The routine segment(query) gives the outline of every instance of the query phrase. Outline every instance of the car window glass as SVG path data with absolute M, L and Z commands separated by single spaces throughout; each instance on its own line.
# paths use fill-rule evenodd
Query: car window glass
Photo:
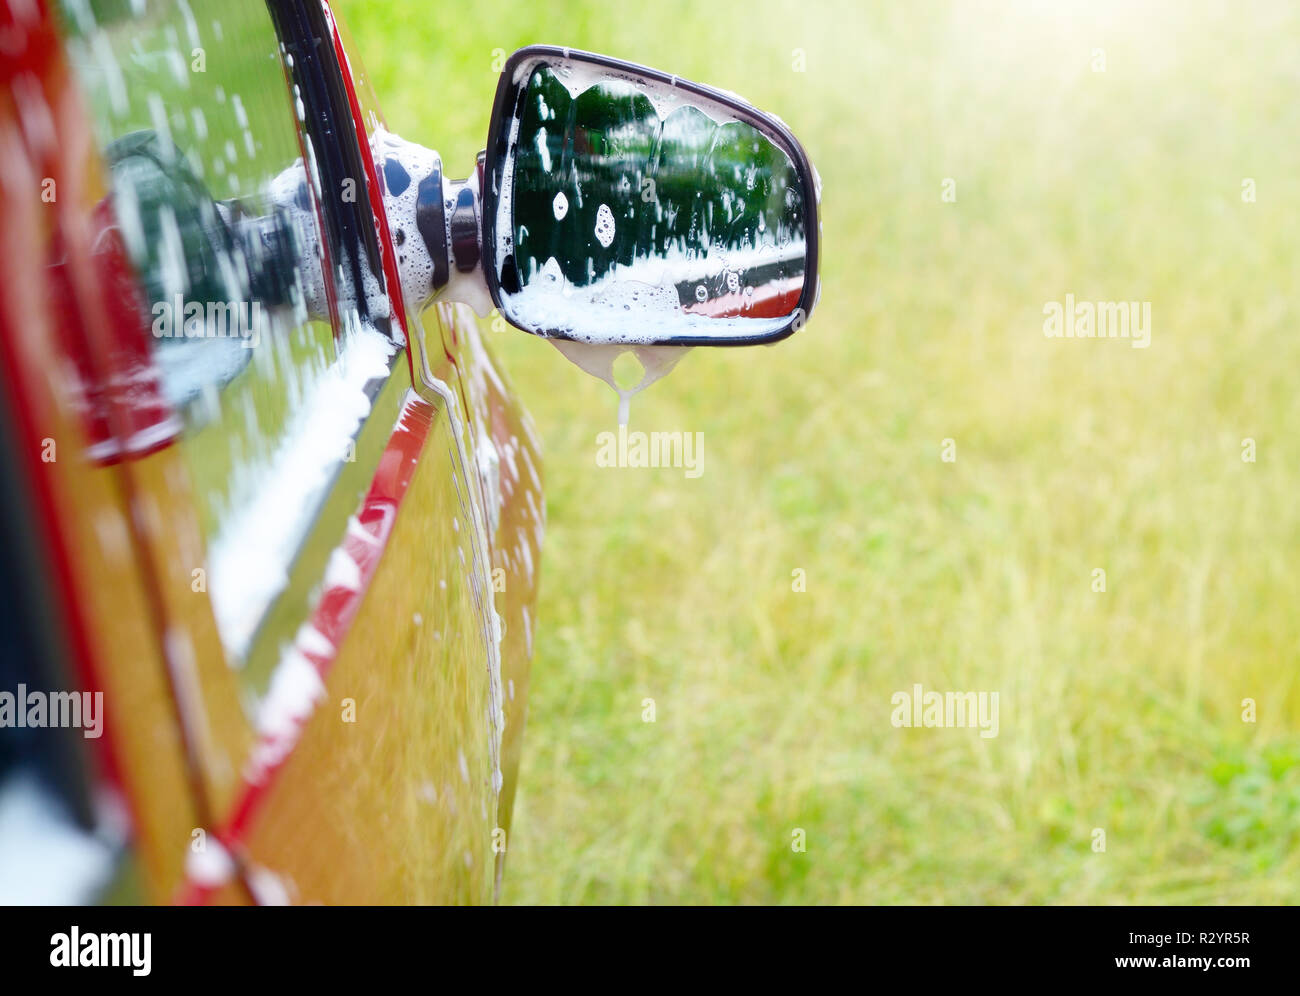
M 144 284 L 150 344 L 166 395 L 181 414 L 185 428 L 180 444 L 193 477 L 206 544 L 207 584 L 221 634 L 233 661 L 239 663 L 284 579 L 288 564 L 310 523 L 311 510 L 330 483 L 330 468 L 348 457 L 346 443 L 365 412 L 348 403 L 349 367 L 383 368 L 373 346 L 351 365 L 345 355 L 354 336 L 336 336 L 335 298 L 348 295 L 323 276 L 331 270 L 320 228 L 318 178 L 303 163 L 302 102 L 287 79 L 285 59 L 262 0 L 63 0 L 68 48 L 90 106 L 97 138 L 112 175 L 113 206 L 121 236 Z

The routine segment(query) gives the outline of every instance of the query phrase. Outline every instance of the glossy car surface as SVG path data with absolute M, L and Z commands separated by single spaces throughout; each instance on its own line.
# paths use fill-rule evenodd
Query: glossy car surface
M 402 193 L 376 153 L 389 140 L 376 99 L 329 6 L 316 0 L 192 0 L 180 4 L 0 2 L 0 186 L 0 349 L 7 601 L 3 685 L 102 691 L 103 736 L 65 729 L 22 744 L 5 729 L 0 794 L 31 801 L 25 855 L 42 840 L 65 839 L 78 872 L 4 899 L 70 901 L 133 897 L 122 870 L 152 902 L 491 902 L 504 862 L 525 713 L 544 516 L 539 447 L 529 421 L 465 306 L 404 299 L 399 273 L 410 232 L 394 229 L 386 203 Z M 254 316 L 242 337 L 215 335 L 211 308 L 191 320 L 177 301 L 241 304 Z

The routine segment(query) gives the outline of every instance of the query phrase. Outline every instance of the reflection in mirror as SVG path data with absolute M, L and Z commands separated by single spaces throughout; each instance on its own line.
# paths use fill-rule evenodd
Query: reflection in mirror
M 305 101 L 264 0 L 191 0 L 186 4 L 151 4 L 147 17 L 121 0 L 64 0 L 68 55 L 88 97 L 95 137 L 110 171 L 109 212 L 142 285 L 147 355 L 165 401 L 184 426 L 179 441 L 196 497 L 207 591 L 231 663 L 243 663 L 269 606 L 280 594 L 336 475 L 355 456 L 348 447 L 370 408 L 366 386 L 386 375 L 395 348 L 381 332 L 362 324 L 358 303 L 383 293 L 357 284 L 347 257 L 334 253 L 328 273 L 319 205 L 319 164 L 307 134 Z
M 504 316 L 526 330 L 584 341 L 645 343 L 709 338 L 746 340 L 774 334 L 790 324 L 803 293 L 807 258 L 805 188 L 794 158 L 779 135 L 742 119 L 727 105 L 664 83 L 629 80 L 624 73 L 559 60 L 557 65 L 534 63 L 519 98 L 496 221 L 498 270 Z

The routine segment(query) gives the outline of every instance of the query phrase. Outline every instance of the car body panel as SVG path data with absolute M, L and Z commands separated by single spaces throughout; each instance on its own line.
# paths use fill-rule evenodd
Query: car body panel
M 236 669 L 197 571 L 210 563 L 213 537 L 195 490 L 195 451 L 175 427 L 155 433 L 153 449 L 127 452 L 145 408 L 110 402 L 108 438 L 121 451 L 109 462 L 87 457 L 97 439 L 87 400 L 67 385 L 101 389 L 125 354 L 113 337 L 133 345 L 149 334 L 132 302 L 105 303 L 113 284 L 107 263 L 92 268 L 91 247 L 121 241 L 113 223 L 90 224 L 108 202 L 108 178 L 44 3 L 37 3 L 42 60 L 25 65 L 63 112 L 50 164 L 17 157 L 5 167 L 7 209 L 1 223 L 6 273 L 29 274 L 29 283 L 6 289 L 3 334 L 8 392 L 25 411 L 45 413 L 19 422 L 27 448 L 54 432 L 66 459 L 30 470 L 48 493 L 49 546 L 71 552 L 57 598 L 60 616 L 82 621 L 85 637 L 69 654 L 104 690 L 110 719 L 101 768 L 115 778 L 132 814 L 133 838 L 150 899 L 189 902 L 481 902 L 493 900 L 503 858 L 523 724 L 544 513 L 537 438 L 466 307 L 441 304 L 409 308 L 400 291 L 368 139 L 381 122 L 366 88 L 348 85 L 347 119 L 328 122 L 341 143 L 356 135 L 362 203 L 371 205 L 390 331 L 399 344 L 418 337 L 421 349 L 397 349 L 356 436 L 356 455 L 336 470 L 285 591 L 255 634 L 271 661 L 263 681 Z M 81 297 L 65 311 L 86 328 L 84 357 L 51 328 L 48 259 L 31 248 L 51 244 L 41 206 L 22 190 L 52 169 L 61 183 L 58 210 Z M 339 65 L 353 67 L 328 7 L 306 0 L 276 0 L 284 15 L 300 16 L 336 42 Z M 25 143 L 8 79 L 0 111 L 0 143 Z M 191 4 L 203 32 L 231 16 L 232 5 Z M 346 305 L 331 298 L 330 320 L 342 336 Z M 81 25 L 91 52 L 103 52 L 93 25 Z M 186 120 L 183 90 L 168 111 Z M 89 182 L 61 184 L 75 170 Z M 81 364 L 90 376 L 62 375 Z M 173 414 L 158 405 L 158 425 Z
M 495 605 L 501 626 L 500 651 L 504 717 L 501 765 L 503 775 L 500 828 L 509 829 L 524 729 L 539 587 L 539 570 L 545 519 L 540 437 L 468 306 L 443 302 L 407 309 L 413 381 L 424 396 L 432 397 L 417 366 L 419 357 L 438 349 L 455 371 L 463 413 L 487 515 Z M 387 126 L 380 104 L 343 22 L 334 20 L 335 32 L 359 111 L 356 116 L 371 141 Z M 436 343 L 426 330 L 437 329 Z
M 102 441 L 100 426 L 120 440 L 132 437 L 131 401 L 119 391 L 93 391 L 77 372 L 86 371 L 101 385 L 112 385 L 113 331 L 87 318 L 110 313 L 111 268 L 95 250 L 94 215 L 105 189 L 79 100 L 49 19 L 3 24 L 11 55 L 0 78 L 0 178 L 6 207 L 0 227 L 0 263 L 6 278 L 0 291 L 4 393 L 9 401 L 6 423 L 26 460 L 15 472 L 31 492 L 31 527 L 41 545 L 44 571 L 31 584 L 51 583 L 57 602 L 57 626 L 67 635 L 74 687 L 104 692 L 106 719 L 103 739 L 86 742 L 85 769 L 128 812 L 149 897 L 164 901 L 181 878 L 185 844 L 205 802 L 204 772 L 192 767 L 165 653 L 165 627 L 160 616 L 156 562 L 147 555 L 153 523 L 147 514 L 131 514 L 141 478 L 166 474 L 176 455 L 165 450 L 128 462 L 105 463 L 88 455 Z M 17 77 L 24 77 L 24 98 L 47 109 L 46 130 L 21 123 L 14 98 Z M 196 668 L 190 672 L 192 689 L 226 677 Z M 46 203 L 32 195 L 44 179 L 54 182 L 55 197 Z M 208 706 L 222 699 L 218 690 L 203 699 Z M 217 766 L 210 752 L 203 762 Z

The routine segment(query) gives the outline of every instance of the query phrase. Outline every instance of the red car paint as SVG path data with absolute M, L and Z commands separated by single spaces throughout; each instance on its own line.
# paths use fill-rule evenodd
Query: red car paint
M 81 392 L 82 434 L 99 466 L 129 458 L 104 470 L 114 475 L 122 504 L 114 513 L 128 529 L 133 560 L 142 570 L 154 651 L 168 676 L 172 731 L 180 740 L 190 799 L 194 815 L 177 819 L 206 830 L 231 856 L 232 884 L 246 899 L 257 900 L 242 850 L 309 716 L 298 716 L 293 735 L 259 741 L 229 806 L 215 806 L 201 744 L 205 707 L 171 635 L 160 549 L 155 547 L 129 463 L 171 447 L 178 437 L 179 421 L 163 399 L 152 364 L 137 275 L 130 268 L 106 193 L 105 173 L 60 44 L 59 27 L 45 0 L 37 0 L 35 22 L 18 23 L 9 4 L 0 9 L 0 96 L 13 95 L 16 85 L 39 88 L 28 93 L 55 111 L 55 140 L 41 146 L 9 107 L 0 102 L 0 127 L 24 137 L 21 147 L 2 157 L 0 168 L 14 196 L 25 197 L 41 176 L 54 179 L 60 194 L 46 211 L 56 258 L 40 261 L 40 273 L 61 291 L 35 285 L 0 288 L 0 354 L 14 437 L 29 442 L 46 436 L 56 402 L 53 380 L 70 369 Z M 323 590 L 309 621 L 336 648 L 342 647 L 388 542 L 435 416 L 435 406 L 410 392 L 355 518 L 359 528 L 343 538 L 339 550 L 359 567 L 360 588 L 334 587 Z M 70 636 L 80 687 L 94 689 L 117 645 L 103 621 L 84 613 L 87 574 L 70 525 L 83 513 L 58 494 L 36 447 L 22 447 L 22 480 L 30 483 L 48 566 L 60 593 L 59 612 Z M 448 339 L 441 347 L 455 369 L 457 396 L 466 424 L 479 431 L 474 412 L 485 412 L 484 429 L 502 445 L 522 445 L 537 458 L 520 410 L 484 351 L 468 353 L 455 325 L 462 318 L 441 313 Z M 345 81 L 380 248 L 391 313 L 403 338 L 410 336 L 380 187 L 346 52 L 329 8 L 325 8 Z M 100 761 L 109 775 L 127 769 L 131 777 L 110 777 L 130 807 L 138 800 L 132 785 L 151 776 L 118 753 L 111 732 L 123 720 L 116 701 L 107 695 L 110 733 L 98 742 Z M 0 220 L 0 264 L 8 275 L 31 271 L 32 234 L 11 219 Z M 185 904 L 217 899 L 223 885 L 196 866 L 172 897 Z M 535 474 L 527 485 L 513 472 L 503 475 L 499 497 L 502 507 L 522 505 L 525 492 L 539 487 Z M 299 647 L 324 681 L 336 657 Z M 524 653 L 518 626 L 509 640 L 515 660 Z M 326 281 L 334 327 L 339 328 L 331 281 Z M 535 581 L 521 593 L 528 605 L 535 599 Z M 536 557 L 541 527 L 528 540 Z M 83 188 L 86 176 L 98 187 L 93 194 Z M 138 815 L 132 821 L 138 828 L 149 819 Z M 408 352 L 407 373 L 414 380 Z

